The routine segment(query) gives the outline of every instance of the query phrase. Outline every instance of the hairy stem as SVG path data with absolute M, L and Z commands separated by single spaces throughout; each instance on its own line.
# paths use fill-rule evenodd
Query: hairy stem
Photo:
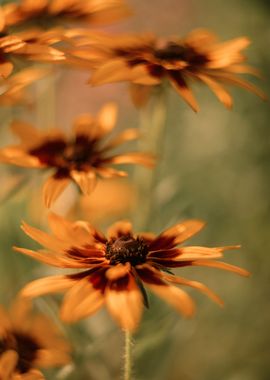
M 124 361 L 124 380 L 131 380 L 132 363 L 131 356 L 131 346 L 132 342 L 131 338 L 131 334 L 129 331 L 125 331 L 125 342 Z

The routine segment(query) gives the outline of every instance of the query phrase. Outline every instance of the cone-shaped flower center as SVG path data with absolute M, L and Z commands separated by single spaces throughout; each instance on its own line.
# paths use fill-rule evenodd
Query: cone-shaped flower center
M 16 369 L 20 373 L 26 373 L 32 368 L 32 364 L 36 357 L 37 352 L 40 348 L 39 344 L 35 340 L 34 338 L 30 336 L 23 333 L 17 332 L 8 333 L 5 337 L 0 338 L 0 356 L 6 351 L 11 350 L 15 350 L 18 354 L 18 361 Z
M 115 265 L 121 263 L 123 264 L 127 262 L 134 266 L 144 263 L 146 261 L 146 257 L 148 253 L 148 248 L 143 239 L 138 237 L 136 239 L 129 235 L 125 235 L 115 240 L 108 242 L 106 246 L 106 252 L 105 257 L 109 260 L 111 265 Z

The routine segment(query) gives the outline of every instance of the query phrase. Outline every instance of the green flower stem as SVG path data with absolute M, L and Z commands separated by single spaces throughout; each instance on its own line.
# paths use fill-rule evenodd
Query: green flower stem
M 129 331 L 125 331 L 125 342 L 124 361 L 124 380 L 131 380 L 132 365 L 131 352 L 131 347 L 132 343 L 131 334 Z
M 137 167 L 135 174 L 135 180 L 138 185 L 138 212 L 135 218 L 136 229 L 143 230 L 148 227 L 148 226 L 154 202 L 154 190 L 157 180 L 159 166 L 159 162 L 161 157 L 164 144 L 165 131 L 167 112 L 166 92 L 164 87 L 160 86 L 158 92 L 154 95 L 145 108 L 141 109 L 140 127 L 141 137 L 139 142 L 141 151 L 153 154 L 156 158 L 156 165 L 152 170 L 146 169 L 143 167 Z

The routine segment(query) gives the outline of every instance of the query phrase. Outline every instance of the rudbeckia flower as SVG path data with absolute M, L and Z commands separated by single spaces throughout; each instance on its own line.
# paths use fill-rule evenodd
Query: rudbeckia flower
M 77 23 L 82 22 L 92 24 L 107 24 L 122 19 L 131 13 L 123 0 L 39 0 L 20 0 L 22 1 L 10 2 L 2 6 L 3 20 L 5 27 L 10 27 L 19 26 L 25 23 L 29 23 L 41 25 L 46 28 L 65 23 Z
M 0 305 L 0 378 L 3 380 L 42 380 L 44 377 L 38 368 L 48 368 L 58 366 L 62 366 L 70 361 L 69 353 L 70 349 L 69 345 L 53 322 L 48 318 L 41 314 L 33 313 L 31 310 L 30 303 L 26 300 L 17 300 L 8 312 Z
M 126 172 L 117 170 L 109 166 L 112 164 L 141 164 L 149 167 L 153 167 L 154 161 L 152 155 L 136 152 L 124 154 L 110 154 L 109 152 L 126 141 L 136 139 L 138 136 L 137 129 L 129 129 L 125 130 L 109 141 L 107 141 L 107 136 L 115 126 L 117 110 L 115 104 L 109 103 L 102 108 L 96 118 L 89 114 L 80 115 L 74 122 L 73 131 L 73 136 L 67 136 L 60 130 L 56 129 L 50 132 L 45 132 L 34 128 L 29 124 L 17 121 L 12 124 L 12 130 L 21 140 L 20 144 L 7 147 L 0 150 L 0 161 L 20 166 L 35 168 L 53 169 L 53 173 L 46 182 L 43 189 L 43 193 L 45 205 L 48 207 L 54 202 L 72 180 L 78 185 L 83 194 L 90 194 L 95 187 L 97 176 L 108 178 L 116 176 L 126 176 Z
M 191 297 L 181 288 L 174 285 L 188 286 L 196 289 L 207 295 L 214 301 L 222 305 L 222 300 L 202 283 L 176 276 L 171 272 L 171 268 L 179 268 L 189 266 L 201 266 L 219 268 L 245 276 L 249 275 L 247 271 L 236 266 L 219 261 L 225 250 L 238 248 L 238 246 L 216 247 L 212 248 L 201 246 L 182 246 L 182 243 L 202 229 L 204 223 L 199 220 L 187 220 L 168 229 L 156 236 L 151 233 L 143 233 L 135 234 L 132 229 L 132 225 L 127 221 L 117 222 L 108 229 L 107 237 L 87 223 L 82 221 L 72 223 L 52 213 L 48 217 L 53 236 L 23 223 L 22 228 L 26 234 L 43 246 L 45 250 L 34 251 L 22 248 L 14 248 L 18 251 L 44 263 L 61 268 L 69 268 L 81 270 L 71 274 L 52 276 L 39 279 L 30 283 L 23 288 L 22 295 L 28 297 L 33 297 L 56 292 L 66 292 L 61 309 L 61 318 L 67 322 L 73 322 L 91 315 L 105 305 L 113 317 L 124 330 L 132 331 L 139 325 L 144 305 L 148 308 L 148 300 L 145 286 L 174 307 L 179 312 L 188 317 L 192 316 L 195 308 Z
M 196 30 L 188 34 L 185 38 L 171 37 L 167 39 L 159 38 L 152 35 L 114 36 L 98 35 L 95 42 L 91 35 L 88 46 L 85 38 L 78 42 L 78 48 L 73 50 L 73 55 L 87 59 L 94 69 L 90 82 L 93 86 L 112 82 L 127 81 L 133 84 L 132 90 L 134 99 L 140 99 L 140 93 L 145 94 L 145 85 L 150 88 L 167 80 L 177 92 L 188 104 L 194 111 L 198 111 L 199 107 L 190 86 L 192 81 L 198 81 L 208 86 L 222 103 L 229 109 L 232 105 L 232 98 L 227 89 L 227 85 L 239 86 L 265 99 L 265 94 L 249 82 L 238 76 L 244 74 L 259 75 L 255 69 L 244 63 L 245 57 L 242 51 L 251 43 L 247 37 L 241 37 L 226 41 L 221 43 L 214 34 L 206 30 Z

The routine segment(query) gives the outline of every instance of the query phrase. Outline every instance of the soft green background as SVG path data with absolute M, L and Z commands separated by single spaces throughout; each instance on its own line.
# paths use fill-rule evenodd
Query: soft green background
M 195 114 L 173 93 L 169 94 L 166 136 L 159 148 L 159 153 L 162 159 L 159 165 L 155 188 L 152 193 L 154 208 L 150 216 L 148 228 L 157 232 L 174 223 L 185 218 L 200 218 L 207 221 L 207 228 L 191 242 L 198 244 L 211 245 L 242 244 L 242 250 L 226 252 L 226 261 L 245 267 L 253 273 L 250 279 L 244 279 L 230 273 L 204 268 L 194 268 L 177 271 L 182 275 L 192 279 L 203 281 L 221 295 L 225 302 L 225 309 L 220 309 L 203 296 L 190 292 L 196 300 L 198 311 L 194 319 L 185 321 L 162 302 L 153 297 L 150 310 L 145 312 L 143 323 L 134 340 L 134 379 L 142 380 L 270 380 L 270 339 L 269 274 L 270 256 L 269 210 L 270 206 L 269 187 L 270 136 L 269 131 L 269 102 L 263 103 L 253 95 L 240 89 L 233 89 L 234 107 L 232 111 L 225 110 L 207 89 L 195 85 L 195 92 L 201 106 L 201 113 Z M 268 1 L 243 0 L 231 1 L 185 1 L 174 0 L 145 2 L 141 0 L 132 0 L 131 3 L 136 13 L 134 19 L 119 26 L 117 30 L 152 30 L 160 35 L 183 34 L 195 28 L 202 27 L 213 29 L 223 40 L 247 34 L 251 38 L 252 44 L 247 53 L 250 62 L 261 70 L 264 80 L 256 83 L 269 94 L 270 38 Z M 116 99 L 120 104 L 120 124 L 123 128 L 138 125 L 139 118 L 126 95 L 126 87 L 122 85 L 111 85 L 92 90 L 84 84 L 89 74 L 68 71 L 57 78 L 56 101 L 52 101 L 52 90 L 47 81 L 40 83 L 37 93 L 44 94 L 36 113 L 2 110 L 3 125 L 16 114 L 44 123 L 55 119 L 50 110 L 54 108 L 58 125 L 68 126 L 76 113 L 96 110 L 104 101 Z M 75 347 L 74 365 L 52 374 L 50 379 L 87 380 L 111 380 L 120 378 L 123 339 L 120 332 L 110 320 L 106 312 L 102 312 L 85 322 L 66 329 Z M 51 271 L 18 254 L 12 253 L 11 245 L 34 246 L 19 230 L 19 219 L 30 219 L 26 204 L 19 197 L 1 203 L 0 216 L 1 260 L 0 267 L 1 299 L 6 302 L 29 280 Z M 42 309 L 54 315 L 57 308 L 55 301 L 49 297 L 44 301 L 36 303 Z M 11 172 L 2 171 L 1 175 L 3 186 Z M 10 140 L 3 126 L 1 133 L 1 141 Z

